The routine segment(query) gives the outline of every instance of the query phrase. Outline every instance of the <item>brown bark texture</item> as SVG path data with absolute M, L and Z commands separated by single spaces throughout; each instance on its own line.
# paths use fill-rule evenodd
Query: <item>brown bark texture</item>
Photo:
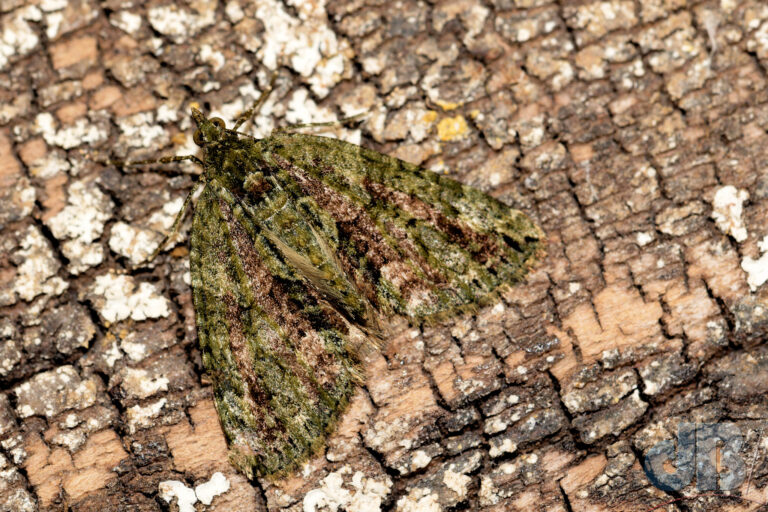
M 254 1 L 0 0 L 0 511 L 371 511 L 434 512 L 442 510 L 537 511 L 759 510 L 768 500 L 768 345 L 768 7 L 760 0 L 354 0 Z M 134 159 L 193 153 L 191 106 L 231 121 L 257 98 L 277 68 L 277 87 L 249 130 L 261 138 L 279 125 L 334 120 L 364 112 L 363 120 L 327 128 L 339 136 L 457 178 L 527 212 L 547 234 L 547 257 L 534 273 L 491 306 L 423 328 L 392 319 L 390 343 L 365 361 L 367 378 L 324 450 L 289 478 L 247 480 L 232 468 L 199 356 L 189 282 L 188 219 L 165 251 L 150 266 L 140 266 L 168 230 L 198 171 L 193 163 L 122 168 L 98 162 L 107 158 Z

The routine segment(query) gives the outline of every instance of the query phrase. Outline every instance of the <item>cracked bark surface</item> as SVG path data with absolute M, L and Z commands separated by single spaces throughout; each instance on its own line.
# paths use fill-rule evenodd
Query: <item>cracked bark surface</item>
M 768 501 L 768 468 L 765 458 L 768 378 L 768 134 L 768 7 L 757 1 L 398 0 L 175 2 L 0 0 L 0 475 L 0 510 L 144 511 L 167 510 L 394 510 L 406 512 L 449 510 L 754 510 Z M 149 267 L 134 269 L 158 244 L 194 181 L 192 164 L 118 169 L 96 163 L 107 156 L 136 159 L 193 152 L 189 112 L 192 101 L 230 121 L 257 97 L 276 63 L 282 69 L 277 89 L 256 122 L 255 135 L 266 136 L 279 123 L 322 121 L 368 112 L 361 124 L 333 130 L 348 139 L 455 177 L 529 213 L 548 234 L 548 257 L 534 274 L 490 307 L 419 330 L 394 319 L 390 344 L 366 361 L 368 377 L 324 451 L 290 479 L 248 481 L 232 469 L 198 352 L 188 273 L 186 222 L 179 238 Z M 706 474 L 674 490 L 661 490 L 643 468 L 645 457 L 687 423 L 731 425 L 743 436 L 735 457 L 745 463 L 730 497 L 701 488 Z M 211 477 L 221 471 L 229 486 Z

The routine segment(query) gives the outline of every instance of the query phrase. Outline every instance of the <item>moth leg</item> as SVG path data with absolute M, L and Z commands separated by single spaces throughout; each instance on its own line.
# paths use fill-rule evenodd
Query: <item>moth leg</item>
M 239 116 L 232 129 L 232 131 L 237 131 L 240 126 L 252 119 L 253 115 L 259 111 L 274 88 L 278 74 L 276 70 L 272 75 L 268 86 L 260 95 L 252 107 Z
M 205 179 L 199 179 L 194 183 L 181 208 L 175 219 L 170 231 L 164 237 L 158 246 L 148 258 L 136 266 L 138 267 L 149 263 L 154 260 L 173 236 L 178 233 L 179 227 L 191 202 L 194 195 L 200 187 L 200 185 L 205 183 Z

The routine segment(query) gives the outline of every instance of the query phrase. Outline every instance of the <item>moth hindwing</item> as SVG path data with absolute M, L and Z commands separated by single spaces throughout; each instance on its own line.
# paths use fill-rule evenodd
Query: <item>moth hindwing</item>
M 335 139 L 279 132 L 259 141 L 225 128 L 222 122 L 192 110 L 198 129 L 194 140 L 203 148 L 204 189 L 194 209 L 190 259 L 195 312 L 204 366 L 212 379 L 215 401 L 234 464 L 249 476 L 286 474 L 319 449 L 344 410 L 362 376 L 356 351 L 350 340 L 350 325 L 372 338 L 379 336 L 379 319 L 400 314 L 417 323 L 485 302 L 503 285 L 520 282 L 543 253 L 543 233 L 528 217 L 475 189 L 389 156 Z

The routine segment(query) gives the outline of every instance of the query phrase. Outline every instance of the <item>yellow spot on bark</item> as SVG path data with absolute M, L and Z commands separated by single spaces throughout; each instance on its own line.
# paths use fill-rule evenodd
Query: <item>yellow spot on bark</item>
M 454 110 L 462 105 L 461 103 L 449 102 L 444 101 L 440 100 L 435 100 L 434 103 L 439 106 L 445 111 L 447 111 Z
M 182 132 L 179 132 L 173 136 L 171 140 L 174 144 L 179 145 L 184 145 L 186 142 L 186 134 Z
M 423 115 L 422 122 L 426 124 L 431 124 L 435 122 L 437 118 L 438 115 L 436 111 L 430 111 L 432 110 L 428 111 Z
M 439 140 L 444 141 L 451 141 L 460 139 L 468 133 L 468 126 L 466 120 L 461 114 L 455 117 L 442 119 L 437 126 Z

